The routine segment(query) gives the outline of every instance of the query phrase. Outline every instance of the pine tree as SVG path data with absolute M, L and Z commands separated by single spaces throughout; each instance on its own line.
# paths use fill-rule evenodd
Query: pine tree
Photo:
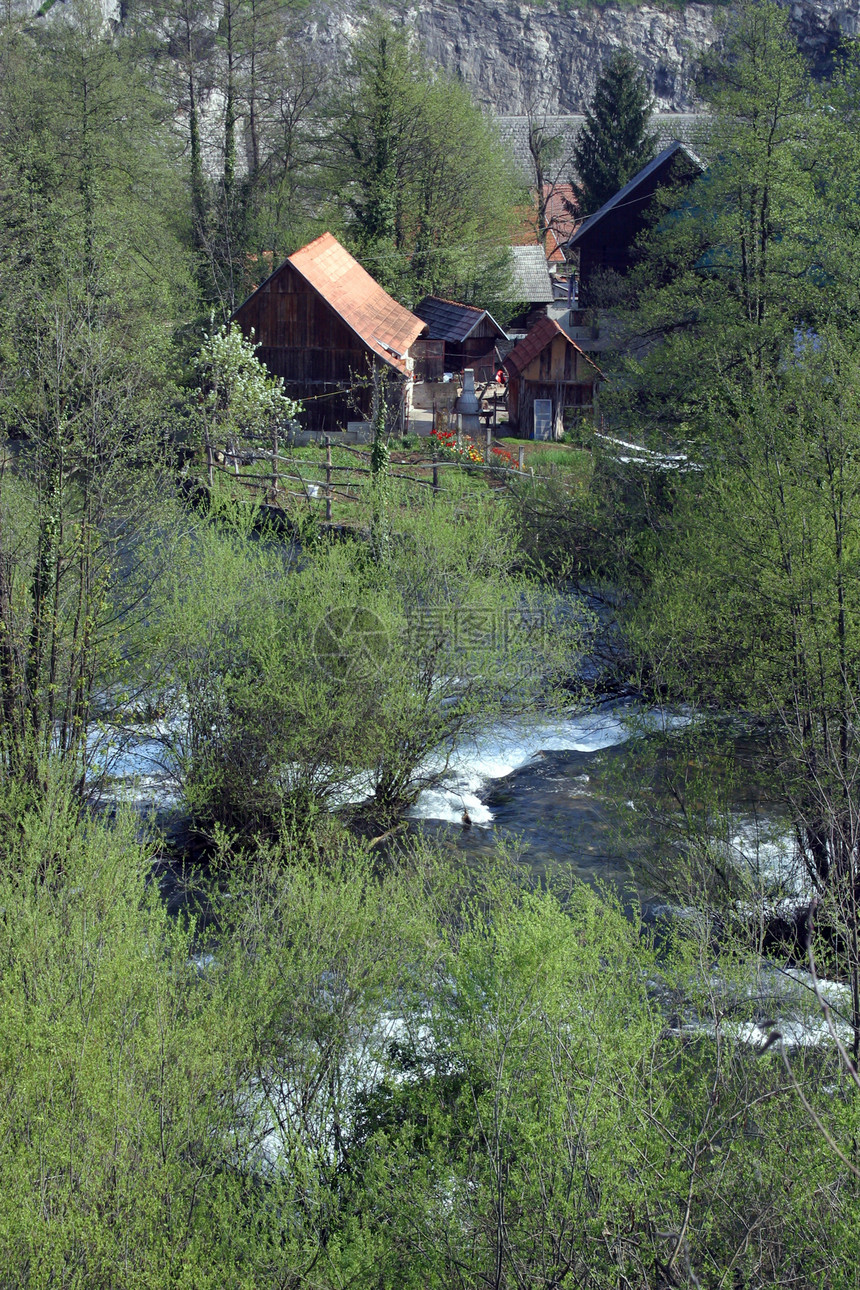
M 626 51 L 618 51 L 602 70 L 574 150 L 573 159 L 576 175 L 572 181 L 582 214 L 591 215 L 656 154 L 657 136 L 648 129 L 653 106 L 645 79 L 634 56 Z

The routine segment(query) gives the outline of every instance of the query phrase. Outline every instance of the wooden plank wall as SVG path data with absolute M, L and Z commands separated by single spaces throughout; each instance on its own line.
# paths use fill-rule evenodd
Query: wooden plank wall
M 367 418 L 370 407 L 370 390 L 357 389 L 349 396 L 343 393 L 363 377 L 369 377 L 373 355 L 359 340 L 325 301 L 286 261 L 270 280 L 236 312 L 236 319 L 246 335 L 253 333 L 260 346 L 257 354 L 271 372 L 284 380 L 288 395 L 305 401 L 305 413 L 301 419 L 308 428 L 334 431 L 345 428 L 347 421 Z
M 499 335 L 498 330 L 488 317 L 484 317 L 471 332 L 468 340 L 489 338 L 493 340 L 502 339 Z M 484 346 L 487 350 L 490 346 Z
M 508 398 L 509 418 L 521 435 L 531 435 L 534 399 L 551 399 L 558 430 L 561 426 L 563 409 L 570 407 L 580 408 L 585 413 L 593 409 L 596 374 L 593 366 L 564 336 L 558 335 L 534 358 L 521 375 L 510 379 Z
M 562 335 L 556 335 L 550 344 L 541 351 L 523 371 L 521 379 L 527 381 L 556 381 L 582 383 L 593 383 L 595 378 L 594 368 L 582 354 Z

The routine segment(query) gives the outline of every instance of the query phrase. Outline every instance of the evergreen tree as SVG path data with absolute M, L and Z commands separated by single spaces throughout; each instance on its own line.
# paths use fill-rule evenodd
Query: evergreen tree
M 645 79 L 633 55 L 626 51 L 619 51 L 602 70 L 582 129 L 576 143 L 573 158 L 577 178 L 572 181 L 582 213 L 588 215 L 596 211 L 656 154 L 657 135 L 649 130 L 652 102 Z

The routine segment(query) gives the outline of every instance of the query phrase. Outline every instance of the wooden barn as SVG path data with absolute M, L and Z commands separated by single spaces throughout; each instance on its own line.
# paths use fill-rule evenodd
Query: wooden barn
M 413 368 L 412 347 L 427 324 L 391 298 L 331 234 L 327 232 L 289 257 L 233 314 L 243 332 L 259 341 L 258 355 L 272 373 L 284 379 L 287 394 L 304 402 L 303 424 L 309 429 L 330 432 L 344 429 L 349 421 L 362 421 L 370 418 L 372 395 L 368 377 L 377 363 L 395 376 L 394 395 L 405 413 L 410 405 Z
M 506 333 L 487 310 L 433 296 L 427 296 L 415 307 L 415 314 L 427 323 L 427 334 L 416 342 L 416 378 L 431 381 L 441 381 L 444 372 L 458 373 L 469 367 L 475 369 L 475 378 L 479 383 L 493 378 L 500 363 L 495 347 L 499 341 L 506 342 Z
M 597 211 L 583 221 L 567 241 L 566 249 L 569 260 L 578 257 L 580 300 L 586 306 L 602 306 L 601 292 L 608 289 L 607 279 L 615 276 L 623 278 L 636 261 L 636 240 L 646 227 L 649 208 L 658 189 L 690 182 L 703 172 L 704 165 L 685 144 L 676 140 L 644 167 Z
M 553 318 L 542 318 L 509 354 L 504 363 L 508 376 L 508 410 L 511 426 L 522 438 L 558 438 L 564 432 L 564 412 L 572 408 L 577 417 L 593 423 L 596 388 L 602 377 L 600 370 Z

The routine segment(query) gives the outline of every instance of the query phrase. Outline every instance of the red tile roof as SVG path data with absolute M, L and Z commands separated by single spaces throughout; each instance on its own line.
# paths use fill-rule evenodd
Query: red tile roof
M 576 229 L 578 221 L 576 212 L 577 204 L 573 185 L 562 183 L 543 185 L 544 211 L 546 226 L 545 254 L 549 263 L 563 263 L 566 257 L 563 248 Z M 532 195 L 532 206 L 520 210 L 521 227 L 514 238 L 514 245 L 538 245 L 538 207 L 536 191 Z
M 544 185 L 544 196 L 546 201 L 545 214 L 548 234 L 547 239 L 547 257 L 550 262 L 564 262 L 566 257 L 562 249 L 572 235 L 577 225 L 577 201 L 573 187 L 569 184 Z
M 405 373 L 405 357 L 412 343 L 425 329 L 426 324 L 386 293 L 383 289 L 330 233 L 325 233 L 289 257 L 289 263 L 325 300 L 354 333 L 375 353 L 388 364 Z
M 513 374 L 520 375 L 524 370 L 553 340 L 558 335 L 562 335 L 570 346 L 594 368 L 598 375 L 602 376 L 600 370 L 590 357 L 574 342 L 554 319 L 542 317 L 522 340 L 513 348 L 504 360 L 504 364 Z

